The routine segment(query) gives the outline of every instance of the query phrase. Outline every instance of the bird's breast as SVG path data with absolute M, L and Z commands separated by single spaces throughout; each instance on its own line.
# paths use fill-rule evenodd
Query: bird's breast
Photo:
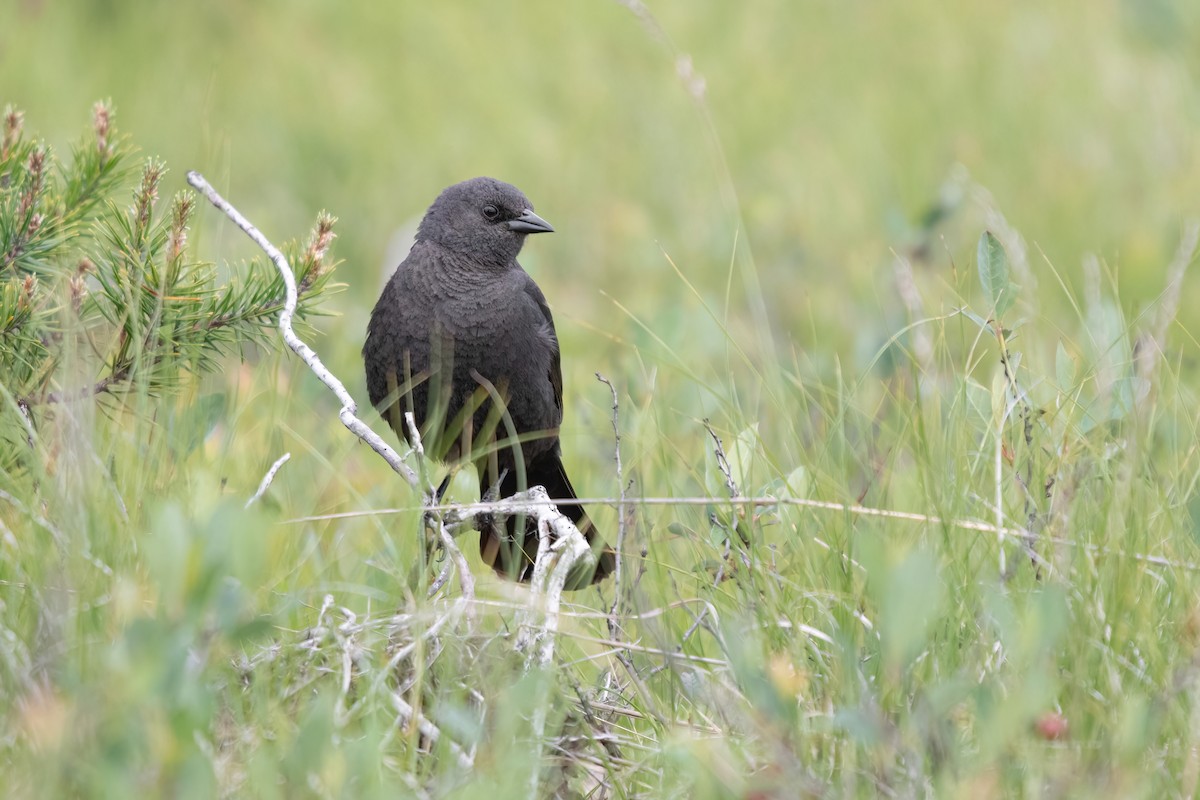
M 441 328 L 452 335 L 456 340 L 493 337 L 504 334 L 512 335 L 514 327 L 520 324 L 521 308 L 520 297 L 515 294 L 507 281 L 489 276 L 443 276 L 428 299 L 433 317 Z

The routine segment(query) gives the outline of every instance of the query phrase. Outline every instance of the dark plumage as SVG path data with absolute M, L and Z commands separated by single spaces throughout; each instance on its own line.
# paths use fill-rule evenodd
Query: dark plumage
M 528 199 L 512 185 L 483 176 L 445 188 L 425 214 L 411 250 L 387 284 L 372 313 L 363 352 L 370 400 L 400 436 L 410 438 L 402 414 L 413 410 L 427 453 L 440 461 L 473 462 L 478 469 L 481 495 L 498 486 L 498 497 L 506 497 L 528 486 L 543 485 L 552 499 L 574 500 L 577 496 L 562 466 L 558 430 L 563 414 L 560 356 L 553 320 L 542 291 L 515 260 L 528 234 L 554 230 L 534 213 Z M 482 524 L 480 544 L 482 559 L 507 578 L 528 581 L 537 544 L 536 525 L 527 520 L 517 536 L 517 518 L 509 518 L 506 528 Z M 590 520 L 580 505 L 561 505 L 561 510 L 571 518 L 598 552 L 595 575 L 573 576 L 568 588 L 579 588 L 609 575 L 615 565 L 615 553 L 600 541 Z

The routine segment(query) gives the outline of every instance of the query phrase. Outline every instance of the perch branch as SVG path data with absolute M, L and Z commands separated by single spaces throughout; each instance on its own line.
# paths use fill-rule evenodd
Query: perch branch
M 527 653 L 526 669 L 545 668 L 553 661 L 562 595 L 567 578 L 575 565 L 582 560 L 592 558 L 592 552 L 586 540 L 570 519 L 552 505 L 544 507 L 536 514 L 539 542 L 531 583 L 532 594 L 529 605 L 521 612 L 522 622 L 515 649 Z M 541 752 L 545 745 L 545 728 L 550 701 L 544 683 L 531 719 L 532 737 L 539 752 L 530 775 L 529 797 L 540 796 Z M 550 500 L 543 486 L 534 486 L 526 492 L 533 501 Z M 544 607 L 544 617 L 541 625 L 534 625 L 532 618 L 539 606 Z
M 474 582 L 467 560 L 455 542 L 452 534 L 445 522 L 445 513 L 436 509 L 438 496 L 427 474 L 423 442 L 413 412 L 405 412 L 404 417 L 424 484 L 425 510 L 424 518 L 436 528 L 441 546 L 449 554 L 451 561 L 457 569 L 463 594 L 468 601 L 473 601 L 475 596 Z M 448 572 L 444 569 L 442 574 L 430 589 L 430 597 L 444 585 Z M 472 606 L 468 606 L 468 620 L 473 618 Z
M 286 292 L 285 302 L 279 318 L 279 326 L 285 342 L 309 367 L 312 372 L 334 393 L 341 405 L 339 417 L 343 424 L 377 453 L 414 488 L 419 483 L 416 473 L 404 463 L 398 453 L 357 416 L 357 405 L 340 380 L 327 369 L 313 349 L 300 339 L 294 331 L 292 323 L 298 301 L 298 294 L 294 273 L 283 254 L 252 224 L 211 186 L 199 172 L 189 171 L 187 181 L 249 236 L 266 254 L 276 267 L 284 281 Z
M 595 561 L 590 546 L 573 522 L 553 505 L 543 487 L 535 486 L 502 504 L 504 513 L 524 514 L 537 520 L 539 543 L 531 584 L 533 596 L 516 644 L 518 650 L 537 654 L 536 664 L 544 666 L 552 660 L 562 594 L 572 569 L 582 562 Z M 545 616 L 540 626 L 532 624 L 531 616 L 539 605 L 544 607 Z

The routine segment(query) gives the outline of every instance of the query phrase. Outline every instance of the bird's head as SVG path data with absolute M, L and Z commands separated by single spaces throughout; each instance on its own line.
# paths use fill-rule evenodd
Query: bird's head
M 526 235 L 554 231 L 553 227 L 533 212 L 532 205 L 522 192 L 510 184 L 487 177 L 479 177 L 450 186 L 443 191 L 427 211 L 418 229 L 417 240 L 431 242 L 451 250 L 471 256 L 480 261 L 506 265 L 514 259 L 523 245 Z

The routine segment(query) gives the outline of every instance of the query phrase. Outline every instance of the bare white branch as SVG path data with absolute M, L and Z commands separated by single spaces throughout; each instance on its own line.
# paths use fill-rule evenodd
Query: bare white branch
M 561 598 L 568 578 L 573 570 L 595 559 L 585 538 L 571 520 L 554 506 L 543 487 L 535 486 L 527 491 L 511 498 L 505 513 L 522 513 L 537 519 L 539 543 L 531 584 L 532 594 L 529 610 L 523 621 L 516 645 L 518 650 L 529 653 L 531 662 L 541 666 L 549 664 L 553 657 L 554 635 L 557 630 Z M 545 612 L 541 625 L 534 625 L 531 619 L 539 607 Z
M 394 709 L 405 724 L 415 724 L 419 732 L 431 745 L 442 739 L 441 730 L 422 714 L 418 712 L 405 700 L 398 693 L 392 692 L 391 699 Z M 467 752 L 463 750 L 461 746 L 447 737 L 446 741 L 450 750 L 454 755 L 461 768 L 469 770 L 473 768 L 473 760 Z
M 529 605 L 522 611 L 520 632 L 516 644 L 516 649 L 527 654 L 526 669 L 544 668 L 553 662 L 562 593 L 572 569 L 582 560 L 594 560 L 590 546 L 572 521 L 552 505 L 535 506 L 539 541 L 531 583 L 532 594 Z M 531 718 L 532 738 L 539 750 L 545 746 L 545 728 L 550 698 L 543 692 Z M 540 758 L 535 759 L 530 778 L 529 797 L 539 796 Z M 534 486 L 525 493 L 535 503 L 550 500 L 543 486 Z M 544 611 L 542 625 L 535 625 L 532 619 L 540 606 Z
M 453 538 L 452 530 L 446 525 L 446 513 L 437 509 L 438 497 L 426 470 L 425 453 L 421 436 L 413 412 L 406 412 L 404 416 L 412 445 L 418 461 L 418 468 L 424 485 L 425 499 L 425 518 L 436 528 L 441 545 L 450 557 L 458 572 L 464 597 L 469 601 L 473 601 L 475 597 L 474 581 L 467 560 Z M 445 569 L 430 588 L 430 596 L 440 590 L 448 577 L 448 571 Z M 473 611 L 468 607 L 468 618 L 473 620 Z
M 312 372 L 334 393 L 341 405 L 339 417 L 345 426 L 366 443 L 411 485 L 417 486 L 417 475 L 402 460 L 398 453 L 357 416 L 357 405 L 340 380 L 327 369 L 313 349 L 300 339 L 294 331 L 292 323 L 298 301 L 298 296 L 294 272 L 281 252 L 252 224 L 211 186 L 199 172 L 189 171 L 187 181 L 249 236 L 266 254 L 275 265 L 285 284 L 286 294 L 284 307 L 280 314 L 279 327 L 286 343 L 309 367 Z

